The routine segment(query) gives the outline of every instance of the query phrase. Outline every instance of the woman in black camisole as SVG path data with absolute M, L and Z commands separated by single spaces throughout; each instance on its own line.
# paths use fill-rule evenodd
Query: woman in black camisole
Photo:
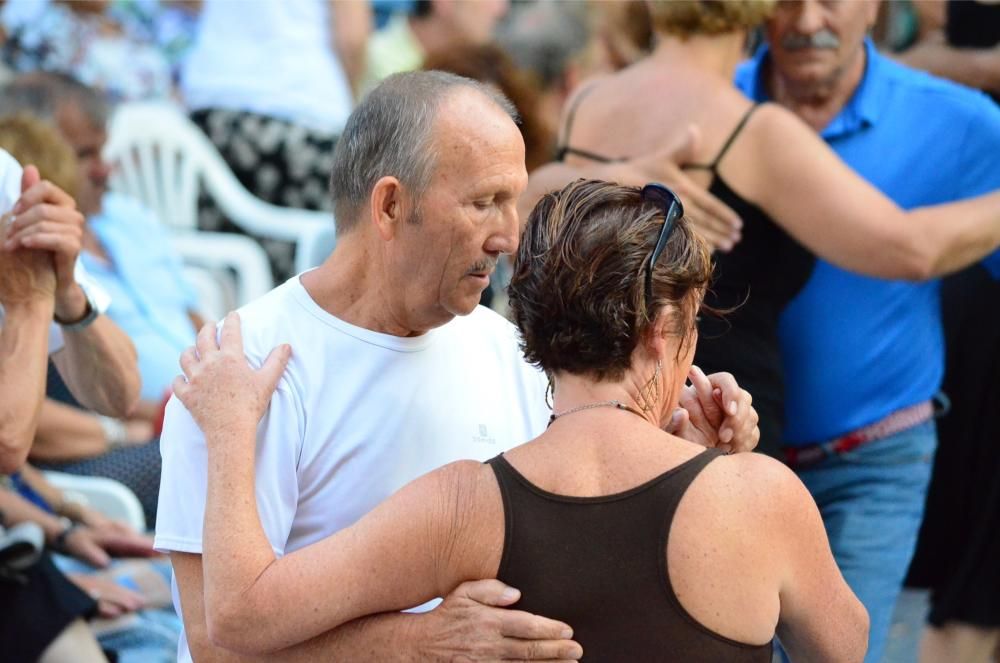
M 731 85 L 748 29 L 763 20 L 773 3 L 737 0 L 717 3 L 650 2 L 650 12 L 658 42 L 653 54 L 616 74 L 585 84 L 570 102 L 560 138 L 559 161 L 533 171 L 526 203 L 561 184 L 584 176 L 632 183 L 634 170 L 624 167 L 694 126 L 701 131 L 696 154 L 705 165 L 688 165 L 687 174 L 742 217 L 741 239 L 730 251 L 717 251 L 714 278 L 705 301 L 711 307 L 731 311 L 722 317 L 703 315 L 700 325 L 702 339 L 694 362 L 707 372 L 728 371 L 751 393 L 760 416 L 760 450 L 778 456 L 782 436 L 783 374 L 778 333 L 779 314 L 809 280 L 817 255 L 842 268 L 876 277 L 919 280 L 954 271 L 983 257 L 1000 244 L 1000 195 L 996 194 L 961 203 L 904 211 L 846 166 L 808 126 L 775 103 L 755 105 Z
M 214 352 L 243 352 L 224 328 L 222 350 L 204 349 L 179 397 L 206 432 L 209 474 L 203 562 L 208 624 L 224 619 L 224 641 L 270 650 L 305 640 L 368 613 L 401 609 L 447 593 L 470 578 L 497 578 L 521 591 L 517 608 L 569 623 L 587 661 L 675 661 L 679 663 L 770 663 L 775 630 L 792 655 L 815 661 L 860 662 L 867 642 L 867 615 L 835 566 L 816 506 L 795 474 L 776 461 L 757 454 L 724 455 L 677 438 L 661 429 L 679 400 L 697 341 L 694 319 L 711 271 L 708 248 L 687 223 L 678 200 L 661 185 L 634 188 L 581 180 L 545 197 L 531 214 L 516 260 L 509 295 L 527 359 L 543 368 L 553 381 L 553 415 L 545 433 L 485 463 L 456 462 L 414 481 L 352 527 L 277 560 L 265 539 L 253 497 L 253 433 L 237 436 L 249 417 L 263 415 L 252 369 L 242 363 L 220 371 Z M 227 393 L 234 402 L 225 414 L 209 402 L 215 393 Z M 579 651 L 552 657 L 577 659 Z

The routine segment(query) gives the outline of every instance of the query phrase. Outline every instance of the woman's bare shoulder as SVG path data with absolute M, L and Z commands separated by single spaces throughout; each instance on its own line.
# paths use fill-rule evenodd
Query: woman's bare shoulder
M 800 479 L 787 465 L 762 453 L 741 453 L 719 457 L 712 463 L 715 467 L 706 477 L 714 485 L 706 487 L 727 493 L 729 499 L 745 507 L 741 512 L 755 518 L 785 517 L 815 507 L 815 503 Z

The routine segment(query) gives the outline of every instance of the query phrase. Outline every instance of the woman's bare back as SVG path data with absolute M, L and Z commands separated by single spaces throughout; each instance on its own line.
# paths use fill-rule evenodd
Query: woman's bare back
M 749 644 L 764 644 L 773 637 L 778 619 L 781 550 L 775 550 L 774 535 L 764 527 L 758 497 L 765 496 L 780 501 L 782 496 L 770 494 L 768 473 L 774 473 L 776 461 L 750 453 L 716 458 L 698 475 L 681 500 L 670 531 L 666 557 L 670 580 L 682 606 L 703 626 L 727 638 Z M 702 453 L 705 449 L 638 422 L 638 426 L 621 426 L 609 433 L 611 442 L 588 443 L 584 436 L 554 430 L 505 454 L 507 462 L 529 482 L 547 492 L 572 497 L 594 497 L 623 493 L 669 471 Z M 503 509 L 498 486 L 492 496 L 482 490 L 471 518 L 490 523 L 480 544 L 475 547 L 491 577 L 497 573 L 504 542 Z M 492 476 L 492 470 L 484 465 L 480 470 Z M 591 434 L 600 440 L 600 432 L 591 430 Z M 652 541 L 660 532 L 650 531 Z M 749 476 L 758 487 L 750 487 Z
M 752 103 L 726 80 L 706 73 L 703 68 L 644 60 L 616 74 L 584 83 L 568 104 L 568 108 L 576 107 L 567 137 L 564 123 L 561 144 L 596 153 L 612 159 L 634 158 L 654 151 L 657 147 L 677 141 L 692 126 L 697 127 L 699 134 L 693 162 L 708 163 L 713 159 Z M 567 160 L 584 164 L 586 160 L 570 156 Z

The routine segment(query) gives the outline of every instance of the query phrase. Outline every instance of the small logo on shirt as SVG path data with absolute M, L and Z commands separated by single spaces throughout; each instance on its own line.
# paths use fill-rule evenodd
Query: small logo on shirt
M 474 435 L 472 439 L 474 442 L 492 444 L 496 444 L 496 438 L 490 436 L 487 426 L 484 424 L 478 424 L 478 435 Z

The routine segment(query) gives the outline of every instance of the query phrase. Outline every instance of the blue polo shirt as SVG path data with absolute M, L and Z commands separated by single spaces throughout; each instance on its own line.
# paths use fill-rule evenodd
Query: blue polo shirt
M 930 399 L 940 388 L 944 366 L 944 343 L 939 299 L 940 281 L 913 283 L 860 276 L 819 260 L 809 282 L 782 313 L 779 331 L 785 374 L 785 443 L 797 446 L 830 439 L 879 420 L 894 411 Z M 1000 189 L 1000 109 L 983 93 L 905 67 L 880 55 L 871 42 L 866 42 L 867 63 L 864 78 L 852 98 L 820 134 L 848 165 L 905 209 L 959 200 Z M 762 70 L 769 50 L 765 47 L 737 71 L 736 83 L 748 96 L 761 102 L 768 99 Z M 1000 278 L 999 251 L 983 262 Z M 999 302 L 983 302 L 983 306 L 997 306 Z

